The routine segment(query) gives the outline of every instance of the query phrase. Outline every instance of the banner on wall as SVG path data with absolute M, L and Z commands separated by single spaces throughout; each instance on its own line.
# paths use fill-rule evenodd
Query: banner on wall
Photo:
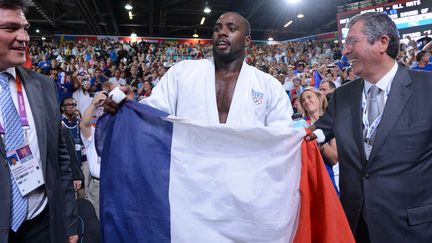
M 204 44 L 206 45 L 211 43 L 211 39 L 179 38 L 174 38 L 152 37 L 142 37 L 120 36 L 116 36 L 82 35 L 68 35 L 58 34 L 54 36 L 54 40 L 60 42 L 74 41 L 76 42 L 86 40 L 93 41 L 100 40 L 104 40 L 108 39 L 113 42 L 123 41 L 132 42 L 141 42 L 143 41 L 153 43 L 175 43 L 194 44 L 192 45 L 200 44 Z

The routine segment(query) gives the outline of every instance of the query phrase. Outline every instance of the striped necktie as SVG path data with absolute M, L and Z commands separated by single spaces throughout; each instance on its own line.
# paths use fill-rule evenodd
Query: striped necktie
M 9 77 L 11 77 L 8 73 L 0 73 L 0 84 L 2 88 L 0 96 L 0 108 L 2 113 L 4 129 L 5 129 L 4 142 L 6 151 L 12 150 L 24 145 L 24 135 L 18 112 L 13 102 L 11 91 L 9 85 Z M 27 215 L 27 211 L 28 199 L 22 196 L 11 172 L 11 193 L 12 191 L 11 209 L 10 228 L 16 232 L 24 221 Z

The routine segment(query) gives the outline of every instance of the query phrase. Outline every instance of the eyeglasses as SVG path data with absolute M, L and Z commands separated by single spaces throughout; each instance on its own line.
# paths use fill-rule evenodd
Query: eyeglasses
M 359 39 L 355 38 L 348 38 L 346 39 L 344 44 L 343 45 L 344 48 L 350 47 L 350 48 L 354 46 L 360 42 L 365 39 L 367 40 L 367 37 Z

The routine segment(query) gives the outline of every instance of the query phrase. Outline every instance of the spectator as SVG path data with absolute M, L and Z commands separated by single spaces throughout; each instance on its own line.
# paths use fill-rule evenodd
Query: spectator
M 138 66 L 136 65 L 132 65 L 130 68 L 130 75 L 126 78 L 126 82 L 128 85 L 132 85 L 132 81 L 136 80 L 138 76 L 138 71 L 139 73 Z
M 347 77 L 345 79 L 342 83 L 343 84 L 345 84 L 353 80 L 357 79 L 357 77 L 352 70 L 352 69 L 353 68 L 349 67 L 347 68 L 346 69 Z
M 278 80 L 281 84 L 283 87 L 285 80 L 285 75 L 282 73 L 278 73 L 280 74 L 275 75 L 275 78 L 279 79 Z
M 42 56 L 42 60 L 38 63 L 38 67 L 42 69 L 42 73 L 48 75 L 51 68 L 51 62 L 47 60 L 47 55 L 45 54 L 43 55 Z
M 314 124 L 319 118 L 319 117 L 323 115 L 327 108 L 327 100 L 324 94 L 315 88 L 306 88 L 300 96 L 300 103 L 304 111 L 305 118 L 310 125 Z M 338 162 L 338 158 L 336 145 L 336 141 L 333 137 L 333 139 L 326 143 L 319 145 L 320 151 L 322 155 L 327 169 L 331 180 L 337 193 L 339 194 L 338 182 L 338 178 L 335 178 L 335 174 L 333 168 Z M 337 169 L 338 172 L 338 166 Z
M 76 90 L 72 95 L 75 100 L 77 104 L 77 109 L 82 115 L 84 112 L 90 104 L 92 100 L 92 95 L 90 81 L 85 78 L 81 81 L 81 85 L 80 89 Z
M 101 69 L 100 68 L 96 68 L 94 73 L 94 77 L 90 80 L 90 84 L 93 92 L 97 92 L 102 90 L 102 84 L 106 82 L 108 80 L 103 74 Z
M 87 193 L 89 201 L 90 201 L 96 210 L 96 214 L 99 219 L 99 194 L 100 162 L 100 158 L 97 154 L 94 141 L 94 136 L 95 128 L 91 124 L 92 119 L 96 116 L 96 120 L 101 114 L 98 110 L 102 109 L 102 105 L 106 97 L 106 95 L 102 92 L 98 92 L 93 99 L 89 106 L 83 114 L 82 120 L 80 124 L 81 136 L 85 146 L 85 152 L 87 156 L 88 163 L 90 172 L 92 177 L 88 188 L 89 192 Z
M 292 88 L 290 93 L 291 97 L 291 99 L 293 99 L 300 96 L 304 89 L 304 88 L 301 84 L 302 81 L 300 77 L 295 77 L 293 80 L 293 88 Z
M 432 38 L 428 36 L 429 32 L 427 31 L 424 32 L 424 37 L 418 39 L 417 42 L 417 46 L 419 50 L 423 49 L 428 43 L 432 41 Z
M 143 81 L 141 86 L 142 87 L 138 88 L 137 94 L 138 96 L 138 100 L 141 100 L 151 96 L 152 90 L 152 85 L 150 81 Z
M 62 76 L 61 74 L 60 77 L 57 77 L 56 82 L 58 89 L 59 100 L 63 100 L 63 98 L 72 96 L 75 90 L 75 85 L 72 79 L 71 75 L 66 74 L 65 72 L 61 72 Z M 62 80 L 63 80 L 63 82 L 59 81 L 58 82 L 59 78 Z
M 75 145 L 75 149 L 77 157 L 79 160 L 79 167 L 83 166 L 82 165 L 82 149 L 83 144 L 80 135 L 80 131 L 79 126 L 80 118 L 77 114 L 76 105 L 77 107 L 76 101 L 71 97 L 65 97 L 62 102 L 60 107 L 62 112 L 62 126 L 67 128 L 70 132 L 73 139 Z
M 291 65 L 289 65 L 288 64 L 286 73 L 287 72 L 285 81 L 283 86 L 286 91 L 292 91 L 290 90 L 294 87 L 293 80 L 296 76 L 294 73 L 294 67 Z
M 122 73 L 120 69 L 115 69 L 114 74 L 114 76 L 109 79 L 108 78 L 108 82 L 115 86 L 125 85 L 126 83 L 126 81 L 122 78 L 121 77 L 121 73 Z
M 331 97 L 331 95 L 334 91 L 336 88 L 335 84 L 331 81 L 325 80 L 320 83 L 319 90 L 325 97 Z M 331 99 L 326 99 L 329 100 Z
M 432 64 L 429 63 L 431 55 L 430 54 L 428 51 L 419 51 L 416 56 L 417 64 L 413 69 L 415 70 L 432 71 Z

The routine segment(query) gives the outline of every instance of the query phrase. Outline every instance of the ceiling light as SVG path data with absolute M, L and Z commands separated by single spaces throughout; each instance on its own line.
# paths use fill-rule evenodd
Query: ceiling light
M 297 15 L 297 18 L 303 18 L 304 16 L 304 14 L 300 13 Z
M 201 25 L 203 25 L 205 21 L 205 17 L 202 17 L 200 24 Z
M 132 10 L 133 9 L 133 5 L 132 7 L 131 3 L 128 3 L 125 5 L 125 9 L 128 10 Z
M 194 36 L 194 38 L 198 38 L 199 36 L 196 30 L 194 30 L 193 38 Z
M 285 0 L 290 4 L 295 4 L 299 2 L 299 0 Z
M 285 24 L 284 27 L 285 28 L 292 24 L 294 22 L 291 20 Z
M 269 36 L 268 41 L 273 41 L 274 40 L 271 36 L 270 38 Z
M 43 35 L 41 38 L 42 41 L 46 40 L 46 39 Z
M 211 12 L 210 6 L 209 8 L 207 1 L 205 4 L 205 7 L 203 11 L 205 12 L 203 13 L 207 13 L 207 14 Z
M 335 42 L 336 44 L 340 42 L 338 40 L 334 40 L 334 44 Z
M 131 33 L 130 37 L 137 37 L 137 34 L 133 32 L 134 33 Z
M 130 19 L 132 20 L 133 19 L 133 15 L 132 11 L 130 11 L 128 12 L 129 18 Z
M 38 29 L 35 30 L 36 33 L 40 33 L 40 30 Z

